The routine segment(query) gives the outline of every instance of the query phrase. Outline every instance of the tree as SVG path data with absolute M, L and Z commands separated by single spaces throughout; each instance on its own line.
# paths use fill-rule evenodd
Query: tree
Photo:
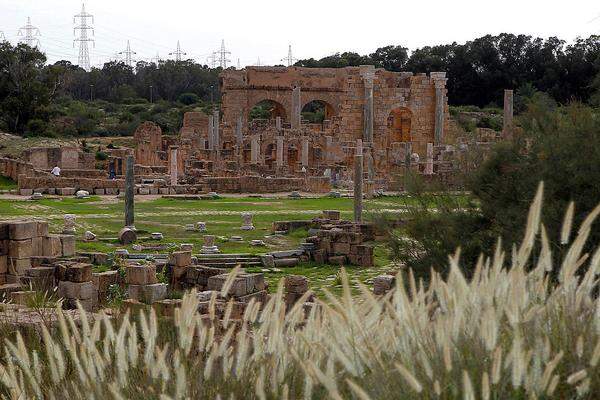
M 9 43 L 5 41 L 0 43 L 0 116 L 11 131 L 23 133 L 29 120 L 37 117 L 40 110 L 49 104 L 49 90 L 45 84 L 42 71 L 46 58 L 40 51 L 23 44 L 14 47 Z

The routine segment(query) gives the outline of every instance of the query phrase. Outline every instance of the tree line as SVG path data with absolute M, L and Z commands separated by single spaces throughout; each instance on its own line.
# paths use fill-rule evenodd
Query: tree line
M 584 38 L 578 38 L 570 44 L 556 37 L 544 38 L 503 33 L 498 35 L 487 35 L 462 44 L 456 43 L 422 47 L 411 52 L 406 47 L 398 46 L 388 46 L 377 49 L 373 54 L 363 55 L 353 52 L 342 52 L 316 60 L 312 58 L 298 61 L 296 66 L 335 68 L 365 64 L 371 64 L 392 71 L 404 71 L 421 72 L 446 71 L 449 102 L 453 105 L 473 105 L 481 107 L 501 104 L 503 89 L 539 90 L 546 93 L 561 104 L 574 100 L 599 103 L 594 95 L 600 84 L 600 79 L 594 79 L 600 71 L 600 36 L 594 35 Z
M 398 45 L 385 46 L 366 56 L 353 52 L 342 52 L 316 60 L 312 58 L 298 61 L 295 66 L 336 68 L 369 64 L 392 71 L 407 71 L 418 72 L 447 71 L 450 105 L 474 105 L 479 107 L 502 104 L 502 91 L 507 88 L 517 89 L 520 93 L 544 92 L 561 104 L 574 100 L 600 105 L 600 98 L 597 94 L 600 87 L 600 36 L 594 35 L 587 38 L 578 38 L 572 43 L 553 37 L 545 39 L 523 35 L 502 34 L 494 36 L 487 35 L 462 44 L 456 43 L 422 47 L 411 52 L 405 47 Z M 44 53 L 23 44 L 13 45 L 5 41 L 0 43 L 0 130 L 24 134 L 31 120 L 48 122 L 58 112 L 51 106 L 67 99 L 78 101 L 103 101 L 116 104 L 131 104 L 145 102 L 162 102 L 163 109 L 219 101 L 218 78 L 221 68 L 212 69 L 192 60 L 179 61 L 167 60 L 156 63 L 140 62 L 133 67 L 114 60 L 88 72 L 65 60 L 48 65 Z M 61 109 L 59 114 L 69 113 Z

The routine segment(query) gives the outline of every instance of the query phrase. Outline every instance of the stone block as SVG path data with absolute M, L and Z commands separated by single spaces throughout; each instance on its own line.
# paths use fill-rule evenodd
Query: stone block
M 34 291 L 15 291 L 10 293 L 10 299 L 13 304 L 24 305 L 31 304 L 34 298 L 36 292 Z
M 71 188 L 65 187 L 67 188 L 57 188 L 57 194 L 61 196 L 72 196 L 76 193 L 76 189 L 75 188 Z
M 290 268 L 295 266 L 299 263 L 299 259 L 297 258 L 283 258 L 279 259 L 277 257 L 274 261 L 275 267 L 280 268 Z
M 180 308 L 182 301 L 181 299 L 166 299 L 153 302 L 152 305 L 157 315 L 158 316 L 169 317 L 173 317 L 175 313 L 175 309 Z
M 382 295 L 386 293 L 392 289 L 395 285 L 395 277 L 391 275 L 378 275 L 373 280 L 373 291 L 375 295 Z
M 71 299 L 81 299 L 79 300 L 97 298 L 97 290 L 92 281 L 86 282 L 78 282 L 60 281 L 58 287 L 57 295 L 62 298 Z
M 105 195 L 105 189 L 101 188 L 96 188 L 95 190 L 94 188 L 94 193 L 97 195 Z
M 84 311 L 91 312 L 97 308 L 98 300 L 97 298 L 90 298 L 88 299 L 65 299 L 63 303 L 63 308 L 70 309 L 78 309 L 77 305 L 80 304 Z
M 55 273 L 55 267 L 36 267 L 34 268 L 30 268 L 25 270 L 25 274 L 26 276 L 35 277 L 54 277 Z
M 31 267 L 31 263 L 30 258 L 25 258 L 21 259 L 8 257 L 8 274 L 14 275 L 16 276 L 20 276 L 24 275 L 26 270 Z
M 8 255 L 9 251 L 9 240 L 0 240 L 0 255 Z
M 6 274 L 8 271 L 8 256 L 6 255 L 0 255 L 0 274 Z
M 3 241 L 8 239 L 9 237 L 9 223 L 0 221 L 0 241 Z
M 23 290 L 22 289 L 22 285 L 19 283 L 5 283 L 7 284 L 0 285 L 0 301 L 6 301 L 10 299 L 10 293 Z
M 263 274 L 240 274 L 235 277 L 227 294 L 229 296 L 240 297 L 266 288 Z M 222 274 L 209 277 L 208 282 L 207 289 L 221 291 L 229 274 Z
M 350 253 L 351 247 L 349 243 L 334 242 L 332 246 L 332 252 L 337 255 L 346 255 Z
M 128 288 L 128 297 L 142 302 L 147 304 L 151 304 L 157 301 L 161 300 L 165 298 L 167 293 L 167 285 L 163 283 L 155 283 L 157 284 L 143 285 L 130 285 Z
M 12 221 L 8 223 L 8 238 L 12 240 L 21 240 L 30 239 L 35 236 L 37 236 L 37 223 L 34 221 Z
M 20 189 L 20 195 L 23 196 L 31 196 L 33 193 L 33 189 Z
M 43 237 L 48 235 L 49 231 L 49 225 L 47 221 L 37 221 L 37 236 L 39 237 Z
M 73 235 L 58 235 L 60 239 L 61 243 L 61 252 L 63 257 L 71 257 L 75 255 L 75 236 Z
M 237 297 L 236 300 L 243 303 L 248 303 L 253 299 L 263 305 L 268 301 L 268 294 L 266 290 L 262 290 L 257 292 L 251 293 L 247 295 Z
M 127 245 L 133 243 L 137 240 L 137 236 L 136 232 L 132 229 L 126 227 L 120 230 L 118 237 L 119 237 L 119 242 L 123 245 Z
M 309 285 L 308 278 L 304 276 L 298 275 L 289 275 L 284 278 L 284 285 L 285 291 L 289 293 L 302 294 L 308 291 Z
M 31 257 L 35 257 L 42 256 L 43 252 L 43 237 L 33 237 L 31 240 L 32 242 Z
M 43 257 L 62 257 L 62 247 L 61 238 L 57 235 L 49 235 L 44 237 L 42 241 Z
M 109 271 L 98 273 L 92 273 L 92 281 L 100 293 L 104 293 L 108 292 L 110 286 L 112 285 L 119 284 L 120 280 L 120 276 L 118 271 L 114 270 L 115 271 Z
M 337 255 L 335 256 L 330 256 L 328 259 L 329 264 L 342 266 L 346 264 L 347 260 L 347 257 L 344 255 Z
M 323 216 L 325 219 L 334 220 L 340 220 L 340 211 L 336 210 L 324 210 L 323 212 Z
M 147 309 L 147 305 L 137 300 L 133 299 L 126 299 L 122 301 L 121 306 L 121 310 L 124 312 L 129 311 L 131 316 L 132 315 L 138 315 L 140 311 L 144 311 Z
M 53 264 L 57 261 L 58 258 L 54 257 L 34 256 L 30 257 L 31 262 L 31 266 L 34 268 L 45 266 L 49 266 Z M 43 239 L 41 243 L 43 244 Z
M 18 258 L 28 258 L 32 256 L 32 239 L 26 239 L 24 240 L 10 240 L 8 244 L 9 244 L 9 251 L 8 253 L 9 257 Z
M 77 263 L 77 264 L 68 265 L 64 273 L 63 280 L 67 281 L 80 283 L 92 281 L 92 265 L 90 264 Z
M 192 262 L 191 257 L 191 251 L 178 251 L 171 253 L 171 254 L 169 258 L 169 264 L 174 266 L 181 267 L 187 266 L 191 265 Z
M 132 285 L 144 285 L 153 284 L 157 283 L 156 272 L 156 265 L 130 265 L 126 267 L 126 283 Z

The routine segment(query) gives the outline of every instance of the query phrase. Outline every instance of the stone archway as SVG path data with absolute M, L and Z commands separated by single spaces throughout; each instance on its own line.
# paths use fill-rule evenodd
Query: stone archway
M 337 112 L 333 105 L 328 102 L 324 100 L 318 99 L 314 99 L 305 103 L 302 108 L 301 112 L 303 120 L 307 120 L 311 123 L 321 123 L 325 120 L 329 120 L 338 113 Z
M 260 119 L 273 120 L 279 117 L 284 121 L 287 121 L 287 114 L 285 106 L 281 103 L 271 99 L 262 99 L 254 104 L 248 111 L 248 121 L 251 121 L 255 119 Z

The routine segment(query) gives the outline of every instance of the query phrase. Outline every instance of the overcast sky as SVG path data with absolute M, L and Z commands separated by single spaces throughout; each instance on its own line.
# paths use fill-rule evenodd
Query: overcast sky
M 262 65 L 281 64 L 291 43 L 295 58 L 322 57 L 338 51 L 353 51 L 363 54 L 370 53 L 378 47 L 392 44 L 407 46 L 410 50 L 426 45 L 466 41 L 489 33 L 494 34 L 504 32 L 529 34 L 543 37 L 556 36 L 571 41 L 576 37 L 600 32 L 600 2 L 587 0 L 557 1 L 506 0 L 496 1 L 439 0 L 419 1 L 393 0 L 366 1 L 310 0 L 297 1 L 281 0 L 170 0 L 89 0 L 85 2 L 87 12 L 94 15 L 96 48 L 90 48 L 92 65 L 98 65 L 114 57 L 115 53 L 124 50 L 128 39 L 137 59 L 149 60 L 157 55 L 165 59 L 175 48 L 178 40 L 189 58 L 205 63 L 212 52 L 219 49 L 222 39 L 230 52 L 231 65 L 255 65 L 259 57 Z M 14 43 L 19 40 L 18 31 L 30 16 L 33 25 L 39 28 L 41 46 L 51 62 L 62 58 L 77 63 L 77 49 L 73 48 L 73 16 L 81 10 L 81 0 L 0 0 L 0 29 L 8 40 Z

